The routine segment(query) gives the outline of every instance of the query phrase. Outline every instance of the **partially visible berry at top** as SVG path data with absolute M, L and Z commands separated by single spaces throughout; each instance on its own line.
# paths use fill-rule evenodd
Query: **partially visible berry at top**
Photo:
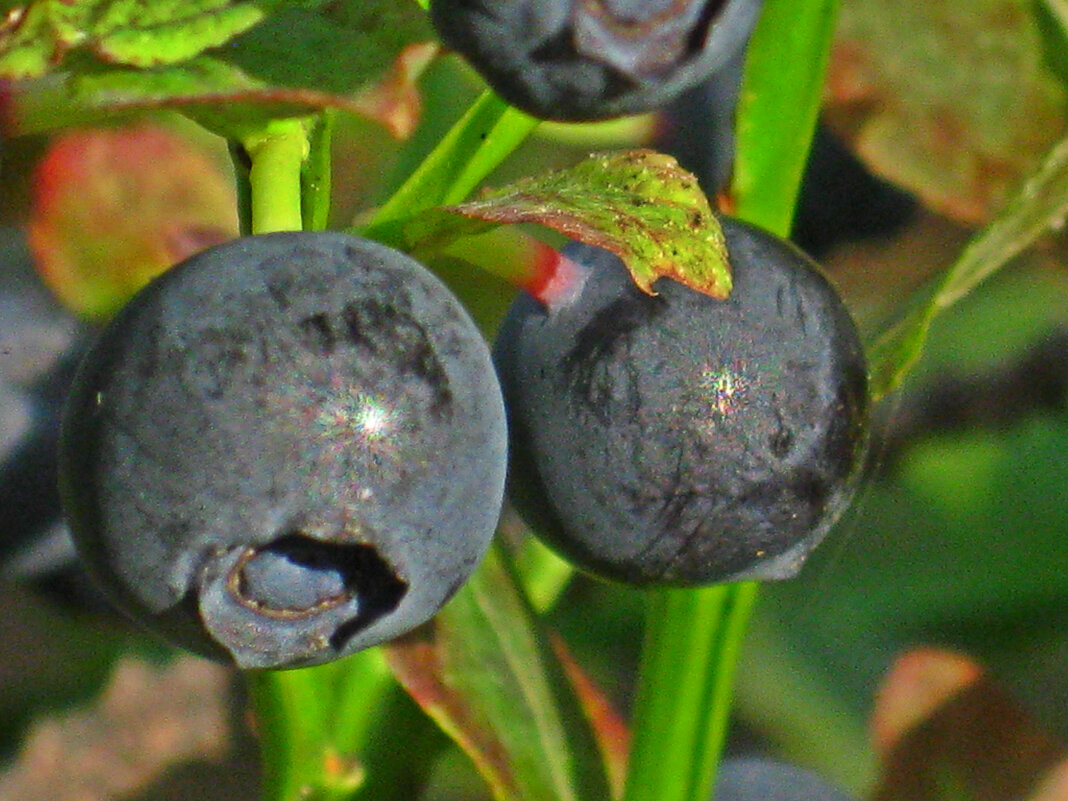
M 694 87 L 729 61 L 745 45 L 760 10 L 760 0 L 494 0 L 431 0 L 431 17 L 442 41 L 463 55 L 500 96 L 515 106 L 539 118 L 566 121 L 589 121 L 646 112 L 666 105 L 685 90 Z

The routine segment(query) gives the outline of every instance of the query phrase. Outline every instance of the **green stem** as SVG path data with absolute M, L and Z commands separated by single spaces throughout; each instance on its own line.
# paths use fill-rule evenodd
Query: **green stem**
M 767 0 L 749 46 L 739 104 L 736 137 L 736 159 L 732 187 L 736 215 L 782 236 L 789 235 L 812 137 L 817 122 L 840 0 Z
M 660 590 L 649 592 L 646 631 L 632 726 L 633 734 L 629 770 L 624 797 L 625 801 L 707 801 L 711 797 L 718 761 L 726 736 L 734 673 L 740 642 L 759 586 L 751 582 L 693 590 Z
M 369 233 L 377 227 L 409 217 L 417 212 L 443 204 L 457 203 L 465 199 L 491 171 L 518 147 L 535 128 L 539 121 L 509 106 L 492 93 L 486 91 L 442 139 L 428 156 L 385 204 L 377 210 L 368 228 Z
M 251 233 L 256 234 L 283 231 L 298 231 L 303 229 L 302 192 L 302 174 L 309 151 L 309 139 L 305 120 L 300 119 L 273 120 L 261 130 L 246 138 L 242 143 L 251 161 L 248 177 L 250 190 Z
M 315 668 L 291 671 L 266 671 L 247 674 L 247 682 L 263 758 L 263 801 L 293 801 L 307 797 L 307 789 L 315 785 L 323 765 L 323 733 L 326 722 L 319 713 L 324 709 L 321 680 Z

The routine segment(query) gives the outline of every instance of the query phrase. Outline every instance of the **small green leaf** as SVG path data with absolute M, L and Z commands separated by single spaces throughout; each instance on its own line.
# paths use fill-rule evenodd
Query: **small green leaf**
M 625 263 L 640 289 L 654 295 L 653 284 L 659 277 L 668 277 L 721 300 L 730 293 L 731 279 L 724 238 L 719 223 L 693 175 L 683 170 L 673 158 L 647 149 L 593 155 L 574 167 L 527 178 L 485 194 L 481 199 L 443 208 L 434 209 L 374 233 L 408 249 L 442 247 L 460 237 L 481 233 L 499 224 L 536 223 L 575 239 L 613 252 Z
M 694 176 L 682 169 L 674 158 L 648 149 L 593 155 L 574 167 L 521 180 L 476 200 L 452 207 L 459 215 L 492 223 L 536 223 L 617 254 L 631 272 L 636 284 L 646 293 L 655 294 L 651 286 L 659 277 L 670 277 L 694 289 L 723 300 L 730 293 L 731 279 L 723 232 Z
M 593 732 L 537 618 L 518 585 L 508 554 L 497 545 L 465 586 L 423 632 L 387 647 L 388 659 L 398 679 L 432 718 L 464 748 L 488 781 L 498 801 L 605 801 L 611 795 Z
M 873 396 L 879 398 L 894 388 L 920 355 L 932 321 L 939 312 L 954 304 L 982 281 L 1004 266 L 1042 235 L 1063 225 L 1068 211 L 1068 137 L 1052 149 L 1039 169 L 1023 185 L 994 221 L 974 237 L 951 268 L 919 297 L 902 318 L 880 335 L 869 350 Z
M 151 66 L 182 62 L 210 48 L 218 47 L 251 28 L 265 18 L 263 3 L 235 3 L 230 0 L 185 0 L 145 3 L 138 0 L 115 0 L 98 20 L 98 40 L 93 49 L 104 61 L 135 66 Z

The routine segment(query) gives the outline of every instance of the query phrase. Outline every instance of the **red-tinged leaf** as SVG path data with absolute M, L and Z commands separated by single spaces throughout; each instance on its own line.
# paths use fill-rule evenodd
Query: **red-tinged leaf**
M 725 240 L 719 223 L 693 175 L 681 168 L 673 157 L 644 149 L 593 155 L 573 167 L 532 176 L 486 193 L 478 200 L 429 209 L 406 219 L 393 219 L 367 230 L 371 235 L 409 250 L 451 249 L 458 239 L 484 233 L 499 225 L 531 222 L 617 254 L 628 269 L 638 287 L 650 294 L 656 294 L 652 286 L 659 277 L 669 277 L 717 299 L 726 298 L 732 285 Z M 519 276 L 509 264 L 487 269 L 529 287 L 530 277 Z
M 927 712 L 923 719 L 912 722 L 882 755 L 882 776 L 873 797 L 874 801 L 954 801 L 965 798 L 987 801 L 1017 801 L 1038 790 L 1041 779 L 1066 756 L 1065 746 L 1038 725 L 1014 699 L 996 685 L 981 669 L 960 656 L 931 652 L 917 656 L 907 655 L 891 673 L 888 684 L 880 693 L 880 706 L 902 706 L 900 713 L 881 708 L 875 716 L 884 720 L 907 718 Z
M 912 728 L 926 720 L 938 709 L 983 676 L 983 669 L 969 658 L 951 651 L 933 648 L 918 648 L 899 657 L 881 684 L 871 720 L 873 743 L 879 755 L 888 755 Z
M 481 199 L 454 206 L 451 210 L 462 216 L 494 224 L 535 223 L 557 231 L 569 237 L 611 251 L 620 257 L 642 290 L 654 295 L 653 284 L 659 277 L 669 277 L 721 300 L 729 295 L 731 280 L 723 234 L 706 198 L 693 175 L 682 169 L 674 158 L 648 149 L 594 155 L 573 167 L 523 179 L 501 189 L 486 193 Z
M 1065 86 L 1051 70 L 1032 0 L 943 0 L 934 3 L 903 0 L 855 0 L 842 4 L 838 32 L 828 78 L 829 112 L 826 116 L 876 172 L 918 194 L 928 206 L 952 218 L 969 223 L 982 223 L 991 218 L 1014 188 L 1064 132 Z
M 1044 776 L 1037 790 L 1030 796 L 1029 801 L 1068 801 L 1068 760 L 1060 763 Z
M 32 215 L 29 224 L 29 240 L 41 277 L 65 305 L 83 316 L 100 319 L 109 316 L 153 277 L 196 252 L 237 235 L 234 192 L 218 166 L 201 151 L 177 135 L 157 127 L 141 126 L 123 129 L 98 129 L 73 132 L 56 140 L 36 169 Z
M 381 80 L 358 93 L 354 100 L 355 107 L 367 118 L 380 123 L 398 139 L 404 139 L 411 135 L 419 121 L 422 107 L 421 98 L 415 82 L 437 54 L 439 49 L 435 42 L 408 45 L 404 48 L 386 74 Z
M 613 798 L 622 798 L 625 783 L 630 743 L 630 735 L 626 722 L 600 688 L 584 670 L 571 653 L 563 639 L 553 634 L 551 641 L 554 650 L 564 669 L 567 676 L 592 727 L 603 758 Z
M 499 801 L 604 801 L 610 794 L 596 741 L 576 696 L 552 650 L 549 640 L 518 584 L 506 552 L 496 546 L 472 578 L 432 622 L 420 632 L 387 648 L 388 658 L 395 674 L 412 696 L 472 758 Z

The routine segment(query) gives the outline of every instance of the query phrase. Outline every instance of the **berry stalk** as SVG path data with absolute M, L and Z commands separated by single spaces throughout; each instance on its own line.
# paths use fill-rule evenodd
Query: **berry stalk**
M 659 590 L 648 593 L 646 631 L 638 688 L 639 701 L 632 724 L 633 739 L 624 801 L 684 801 L 708 797 L 708 790 L 714 783 L 719 755 L 725 741 L 737 654 L 759 586 L 751 581 L 743 584 L 721 585 L 705 590 Z

